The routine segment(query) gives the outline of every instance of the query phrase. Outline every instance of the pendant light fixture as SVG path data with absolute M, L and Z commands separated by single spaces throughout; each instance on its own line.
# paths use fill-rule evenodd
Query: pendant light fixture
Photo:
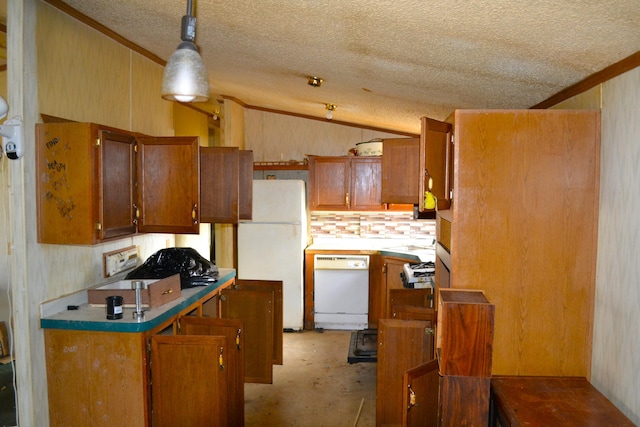
M 196 20 L 192 13 L 192 0 L 187 0 L 187 14 L 182 17 L 181 28 L 181 42 L 170 58 L 165 68 L 164 73 L 161 94 L 163 99 L 182 102 L 206 102 L 209 97 L 209 86 L 207 72 L 197 47 L 194 42 L 195 38 Z

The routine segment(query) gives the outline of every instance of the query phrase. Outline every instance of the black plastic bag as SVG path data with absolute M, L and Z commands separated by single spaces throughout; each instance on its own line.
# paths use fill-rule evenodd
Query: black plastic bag
M 179 273 L 181 281 L 181 289 L 208 285 L 216 282 L 219 275 L 218 269 L 216 265 L 202 256 L 194 248 L 167 248 L 158 251 L 152 255 L 141 265 L 126 275 L 125 280 L 136 279 L 162 279 Z

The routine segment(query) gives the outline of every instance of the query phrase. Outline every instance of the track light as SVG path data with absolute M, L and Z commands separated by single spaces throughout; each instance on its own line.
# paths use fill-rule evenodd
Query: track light
M 209 86 L 206 68 L 195 44 L 196 17 L 192 15 L 192 0 L 187 1 L 187 14 L 182 18 L 181 27 L 181 42 L 176 50 L 169 59 L 164 71 L 161 95 L 163 99 L 182 102 L 206 102 L 209 97 Z

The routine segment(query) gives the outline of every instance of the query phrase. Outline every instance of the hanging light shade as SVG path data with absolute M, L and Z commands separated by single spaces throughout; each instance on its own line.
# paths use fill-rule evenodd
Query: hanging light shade
M 182 102 L 206 102 L 209 97 L 209 86 L 207 72 L 197 47 L 194 42 L 195 38 L 195 18 L 192 14 L 192 0 L 188 0 L 187 7 L 187 15 L 182 17 L 181 36 L 182 41 L 167 63 L 164 71 L 161 95 L 163 99 Z

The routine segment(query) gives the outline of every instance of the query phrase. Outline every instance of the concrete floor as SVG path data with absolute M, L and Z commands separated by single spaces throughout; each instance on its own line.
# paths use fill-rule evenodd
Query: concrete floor
M 274 366 L 273 384 L 245 384 L 245 426 L 250 427 L 283 427 L 287 426 L 304 427 L 348 427 L 375 427 L 376 363 L 369 362 L 349 364 L 347 360 L 351 335 L 351 331 L 332 331 L 326 330 L 322 332 L 310 331 L 284 333 L 284 364 Z

